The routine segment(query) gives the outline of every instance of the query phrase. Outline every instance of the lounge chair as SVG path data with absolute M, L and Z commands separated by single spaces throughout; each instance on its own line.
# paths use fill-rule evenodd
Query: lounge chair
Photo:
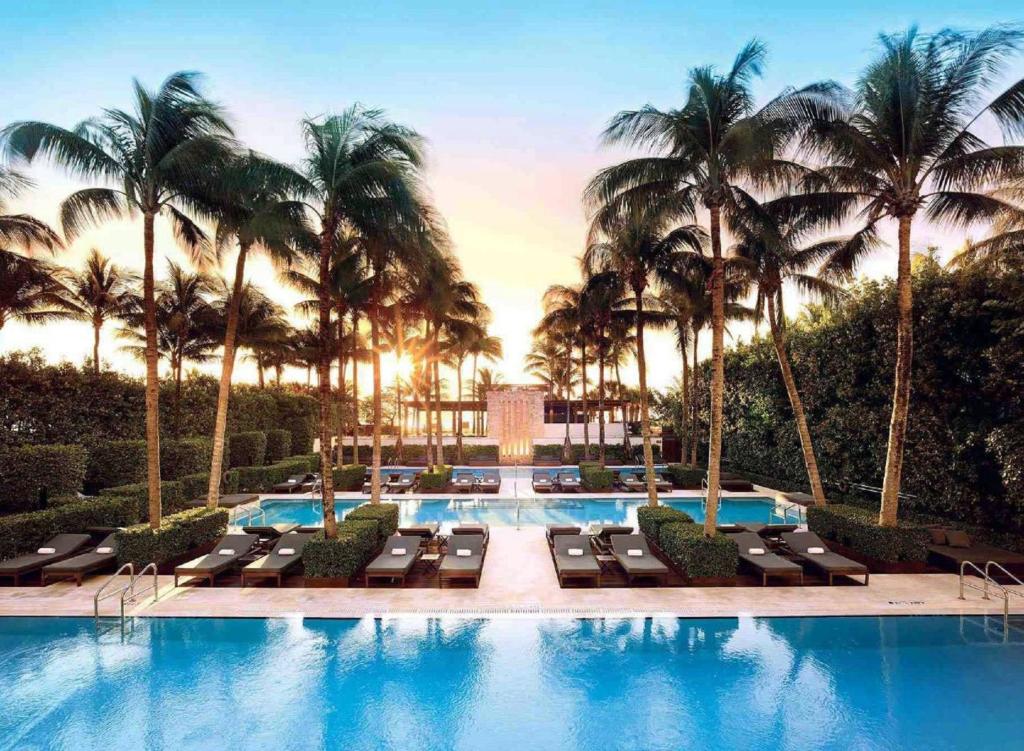
M 589 533 L 595 545 L 601 553 L 611 554 L 611 544 L 610 539 L 611 535 L 632 535 L 634 532 L 634 528 L 630 526 L 616 525 L 590 525 Z
M 419 537 L 419 545 L 426 546 L 436 536 L 439 530 L 439 524 L 435 522 L 431 522 L 423 524 L 398 527 L 397 532 L 400 535 L 406 537 Z
M 299 529 L 300 525 L 296 523 L 280 523 L 268 525 L 248 525 L 242 527 L 242 531 L 247 534 L 251 534 L 255 535 L 263 542 L 274 540 Z
M 942 528 L 929 529 L 932 536 L 932 543 L 927 549 L 930 560 L 938 566 L 959 572 L 962 563 L 969 561 L 981 567 L 990 561 L 1005 567 L 1024 567 L 1024 554 L 989 546 L 974 544 L 968 535 L 961 531 Z
M 719 479 L 720 489 L 733 492 L 750 492 L 754 490 L 754 486 L 750 481 L 735 473 L 721 472 Z
M 386 541 L 383 552 L 367 565 L 365 569 L 366 585 L 370 586 L 371 579 L 398 579 L 400 586 L 404 586 L 406 577 L 416 562 L 421 552 L 419 540 L 396 534 L 390 536 Z
M 391 480 L 387 483 L 386 488 L 387 492 L 392 493 L 404 493 L 413 487 L 417 479 L 418 475 L 413 473 L 404 472 L 397 475 L 393 475 Z
M 314 473 L 291 475 L 287 480 L 272 487 L 272 492 L 277 493 L 304 493 L 311 492 L 319 477 Z
M 762 586 L 766 586 L 769 576 L 784 578 L 798 578 L 800 583 L 803 584 L 803 570 L 801 566 L 767 550 L 765 543 L 757 534 L 748 531 L 729 535 L 730 539 L 736 543 L 739 549 L 739 558 L 741 562 L 756 570 L 762 577 Z M 761 551 L 760 553 L 750 551 Z
M 565 492 L 579 492 L 581 485 L 581 481 L 579 476 L 571 472 L 564 471 L 557 473 L 555 481 L 560 491 Z
M 763 538 L 776 540 L 781 538 L 782 534 L 793 532 L 798 529 L 798 525 L 794 524 L 774 524 L 746 523 L 742 525 L 748 531 L 758 535 Z
M 244 556 L 248 555 L 258 541 L 258 536 L 251 534 L 227 534 L 214 547 L 212 552 L 176 567 L 174 571 L 174 586 L 177 587 L 180 578 L 206 579 L 212 587 L 217 576 L 237 566 Z
M 619 477 L 620 482 L 626 492 L 644 492 L 646 489 L 646 483 L 642 481 L 638 475 L 634 472 L 622 471 Z
M 501 480 L 499 472 L 494 470 L 487 470 L 482 473 L 480 481 L 478 483 L 478 487 L 481 492 L 488 493 L 498 493 L 501 486 Z
M 41 572 L 41 581 L 44 586 L 50 581 L 65 579 L 72 579 L 76 582 L 76 586 L 80 586 L 85 576 L 116 565 L 117 557 L 116 534 L 110 534 L 105 537 L 94 550 L 76 555 L 44 566 Z
M 552 556 L 560 586 L 564 587 L 567 580 L 576 579 L 590 580 L 600 586 L 601 580 L 601 568 L 591 548 L 590 539 L 587 535 L 577 534 L 560 534 L 554 537 L 552 547 Z
M 89 544 L 91 537 L 87 534 L 58 534 L 39 547 L 36 552 L 22 555 L 0 562 L 0 578 L 12 578 L 14 586 L 19 586 L 22 578 L 40 570 L 47 565 L 62 561 L 82 551 Z
M 250 581 L 265 579 L 273 579 L 279 588 L 284 576 L 301 562 L 303 549 L 314 533 L 304 533 L 291 531 L 280 536 L 270 553 L 244 566 L 241 573 L 241 583 L 243 587 Z
M 455 491 L 461 493 L 470 493 L 476 486 L 476 477 L 472 472 L 464 471 L 455 472 L 451 485 Z
M 580 535 L 582 530 L 579 526 L 553 523 L 546 525 L 546 538 L 549 545 L 552 545 L 555 537 L 563 535 Z
M 672 482 L 667 480 L 659 473 L 654 473 L 654 477 L 656 489 L 659 492 L 671 492 L 673 488 Z M 641 483 L 642 482 L 646 488 L 646 474 L 640 476 Z
M 479 535 L 483 537 L 484 547 L 485 552 L 489 541 L 489 525 L 485 523 L 478 523 L 474 524 L 464 524 L 452 527 L 451 535 Z
M 449 536 L 447 552 L 440 564 L 438 579 L 440 588 L 445 581 L 464 580 L 472 580 L 475 586 L 479 587 L 486 547 L 485 538 L 480 534 L 466 534 L 456 533 L 453 529 L 453 534 Z
M 538 493 L 543 492 L 551 492 L 555 486 L 550 473 L 545 471 L 534 471 L 532 479 L 532 486 L 534 491 Z
M 792 553 L 798 557 L 801 562 L 810 565 L 827 575 L 828 584 L 832 585 L 835 576 L 849 576 L 860 575 L 864 576 L 864 584 L 868 585 L 869 575 L 868 568 L 862 564 L 830 551 L 823 541 L 814 532 L 794 532 L 782 534 L 782 539 Z M 810 548 L 824 552 L 810 552 Z
M 631 587 L 636 578 L 651 577 L 658 579 L 663 585 L 670 571 L 667 566 L 654 556 L 649 547 L 645 536 L 641 534 L 610 535 L 611 553 L 625 572 L 628 583 Z

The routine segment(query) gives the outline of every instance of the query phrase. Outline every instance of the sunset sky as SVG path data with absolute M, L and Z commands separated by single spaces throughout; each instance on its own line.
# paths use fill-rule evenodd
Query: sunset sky
M 974 28 L 1007 20 L 1010 4 L 952 2 L 948 0 L 831 4 L 802 2 L 526 3 L 493 8 L 478 2 L 395 3 L 302 2 L 42 2 L 6 7 L 0 30 L 2 69 L 0 125 L 21 119 L 40 119 L 69 126 L 106 108 L 127 106 L 132 76 L 153 87 L 174 70 L 202 70 L 208 93 L 227 107 L 241 142 L 284 161 L 301 157 L 298 122 L 303 117 L 338 111 L 354 101 L 386 109 L 390 117 L 425 134 L 431 147 L 427 182 L 449 228 L 467 277 L 479 285 L 495 316 L 493 332 L 504 339 L 505 359 L 498 366 L 507 381 L 523 381 L 522 362 L 540 311 L 540 297 L 548 284 L 575 282 L 587 222 L 579 197 L 589 176 L 622 155 L 599 145 L 599 132 L 615 111 L 651 103 L 666 108 L 682 103 L 685 72 L 697 64 L 729 65 L 737 49 L 754 35 L 769 45 L 768 70 L 755 89 L 762 101 L 784 87 L 831 77 L 850 84 L 872 52 L 876 34 L 918 23 L 925 31 L 947 26 Z M 35 330 L 11 323 L 0 334 L 0 352 L 39 346 L 53 360 L 85 361 L 92 347 L 85 324 L 66 323 Z M 141 225 L 126 223 L 96 229 L 80 239 L 58 260 L 77 267 L 92 246 L 128 266 L 141 265 Z M 52 169 L 34 165 L 29 171 L 39 186 L 12 206 L 55 223 L 57 203 L 77 186 Z M 652 385 L 664 388 L 678 375 L 680 361 L 667 335 L 652 337 Z M 913 241 L 916 249 L 934 243 L 947 252 L 962 244 L 962 236 L 922 227 Z M 102 359 L 137 374 L 142 368 L 119 351 L 112 328 L 106 332 Z M 881 253 L 862 270 L 876 277 L 893 267 L 892 257 Z M 165 228 L 157 237 L 158 254 L 181 261 Z M 272 286 L 274 273 L 264 261 L 252 265 L 254 282 Z M 290 305 L 298 296 L 275 285 L 278 301 Z M 254 380 L 253 367 L 243 363 L 238 377 Z

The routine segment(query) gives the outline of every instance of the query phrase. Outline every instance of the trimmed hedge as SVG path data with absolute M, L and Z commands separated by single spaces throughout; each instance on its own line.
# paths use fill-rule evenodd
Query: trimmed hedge
M 163 517 L 159 529 L 154 531 L 148 524 L 135 525 L 117 533 L 118 559 L 120 564 L 132 562 L 137 570 L 151 562 L 161 564 L 183 556 L 193 549 L 219 539 L 226 531 L 229 515 L 226 509 L 214 509 L 201 508 L 181 512 Z
M 182 477 L 178 480 L 182 488 L 182 494 L 186 502 L 190 500 L 206 496 L 209 488 L 209 472 L 200 472 Z M 224 473 L 224 478 L 221 484 L 221 492 L 225 494 L 236 493 L 238 489 L 239 474 L 237 470 L 229 470 Z
M 187 475 L 191 475 L 208 469 L 210 465 L 212 452 L 212 439 L 204 437 L 193 437 L 177 440 L 161 440 L 160 445 L 161 480 L 177 480 Z M 143 472 L 146 470 L 143 463 Z
M 305 577 L 310 578 L 334 578 L 351 577 L 361 570 L 379 548 L 378 522 L 373 520 L 347 520 L 339 524 L 337 539 L 326 539 L 323 532 L 319 532 L 310 539 L 303 549 L 302 556 Z
M 106 488 L 100 492 L 100 496 L 114 496 L 132 499 L 136 512 L 136 520 L 143 522 L 149 520 L 148 497 L 148 487 L 146 483 L 136 483 L 128 485 Z M 162 516 L 176 513 L 184 509 L 187 500 L 182 483 L 178 481 L 163 481 L 161 485 L 161 492 Z
M 631 456 L 626 454 L 625 447 L 621 444 L 605 444 L 605 464 L 610 465 L 639 465 L 643 463 L 642 454 L 642 443 L 635 441 L 631 446 Z M 533 448 L 534 460 L 545 459 L 553 459 L 561 461 L 563 444 L 535 444 Z M 584 447 L 582 443 L 573 443 L 570 464 L 578 464 L 583 461 Z M 596 440 L 592 440 L 590 446 L 590 452 L 592 459 L 597 459 L 599 455 L 599 446 Z M 652 445 L 653 458 L 655 463 L 661 463 L 661 450 L 659 445 Z
M 282 460 L 290 456 L 292 452 L 292 439 L 291 434 L 288 430 L 280 429 L 274 429 L 266 431 L 266 445 L 265 460 L 269 463 L 274 463 Z
M 693 519 L 686 513 L 672 507 L 663 505 L 654 506 L 642 505 L 637 508 L 638 525 L 640 532 L 648 537 L 648 539 L 660 545 L 660 530 L 663 525 L 670 523 L 693 523 Z
M 82 489 L 86 472 L 87 452 L 83 446 L 54 444 L 50 445 L 27 445 L 3 448 L 0 452 L 0 513 L 8 513 L 34 510 L 40 508 L 41 496 L 45 489 L 47 497 L 77 493 Z
M 147 445 L 145 440 L 114 440 L 93 442 L 87 446 L 88 455 L 85 485 L 90 492 L 96 492 L 104 488 L 132 484 L 145 481 L 147 461 L 146 449 Z
M 81 499 L 43 510 L 0 517 L 0 561 L 36 549 L 56 534 L 83 532 L 86 528 L 103 526 L 118 527 L 135 523 L 134 505 L 121 497 Z
M 267 434 L 261 431 L 250 431 L 234 434 L 229 437 L 228 444 L 229 467 L 256 467 L 264 465 L 266 456 L 267 442 Z
M 357 491 L 361 489 L 366 475 L 367 466 L 360 464 L 351 464 L 333 469 L 333 476 L 334 490 L 337 492 L 344 492 Z
M 498 464 L 498 445 L 463 444 L 463 461 L 468 462 L 471 460 L 484 460 L 493 461 L 493 463 Z M 456 463 L 457 453 L 455 445 L 446 445 L 444 447 L 444 457 L 446 462 L 450 464 Z M 418 455 L 422 456 L 426 446 L 403 446 L 403 455 L 412 455 L 404 449 L 415 448 L 420 450 Z
M 659 544 L 662 550 L 676 566 L 690 578 L 730 578 L 736 576 L 738 567 L 738 548 L 736 543 L 723 534 L 717 532 L 711 539 L 704 536 L 703 524 L 675 522 L 661 525 L 659 532 Z
M 927 557 L 927 547 L 930 542 L 929 531 L 922 526 L 902 521 L 895 527 L 882 527 L 877 524 L 877 513 L 860 507 L 843 504 L 831 504 L 823 507 L 813 506 L 806 508 L 808 528 L 823 538 L 835 541 L 868 557 L 887 562 L 924 561 Z
M 309 460 L 303 457 L 294 457 L 284 461 L 265 466 L 236 467 L 234 471 L 238 472 L 238 490 L 242 492 L 270 492 L 273 486 L 284 481 L 291 475 L 307 473 L 311 471 Z
M 689 489 L 702 488 L 702 482 L 706 476 L 706 469 L 690 465 L 678 464 L 669 464 L 666 469 L 666 473 L 671 480 L 675 488 Z
M 383 545 L 384 541 L 390 536 L 396 533 L 399 525 L 399 505 L 392 503 L 381 503 L 379 504 L 364 504 L 354 509 L 345 517 L 345 521 L 374 521 L 378 526 L 379 544 Z
M 584 489 L 591 492 L 606 492 L 612 490 L 614 483 L 614 475 L 613 471 L 595 463 L 581 463 L 580 467 L 581 483 Z
M 419 481 L 419 489 L 421 492 L 444 491 L 448 486 L 451 480 L 452 468 L 450 465 L 445 465 L 432 472 L 426 470 L 420 474 Z

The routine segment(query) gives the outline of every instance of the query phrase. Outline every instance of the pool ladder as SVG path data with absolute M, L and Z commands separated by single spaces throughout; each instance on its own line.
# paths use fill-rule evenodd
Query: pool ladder
M 982 593 L 982 599 L 991 600 L 990 589 L 1003 600 L 1003 640 L 1008 641 L 1010 629 L 1009 597 L 1014 596 L 1024 598 L 1024 591 L 1015 590 L 1001 584 L 992 577 L 990 570 L 994 568 L 1018 585 L 1024 585 L 1024 582 L 1009 572 L 1005 567 L 994 561 L 986 562 L 983 569 L 971 561 L 963 561 L 960 568 L 959 581 L 959 599 L 966 600 L 965 588 L 973 589 Z M 973 577 L 968 577 L 968 569 L 973 569 L 982 579 L 982 585 L 973 582 Z
M 266 513 L 262 506 L 253 506 L 238 513 L 233 521 L 233 526 L 239 527 L 252 526 L 255 519 L 262 519 L 266 524 Z M 240 522 L 244 517 L 245 523 Z
M 126 630 L 126 606 L 135 603 L 141 595 L 152 592 L 153 602 L 159 600 L 159 589 L 156 562 L 150 562 L 136 575 L 133 564 L 129 562 L 124 564 L 101 585 L 94 596 L 94 622 L 98 625 L 100 621 L 100 601 L 115 597 L 119 598 L 119 609 L 118 616 L 123 637 Z M 124 572 L 129 575 L 129 582 L 115 590 L 106 591 Z M 136 588 L 136 584 L 148 574 L 153 575 L 151 584 Z
M 702 478 L 701 497 L 701 511 L 706 514 L 709 494 L 709 483 L 706 476 Z M 717 506 L 716 511 L 721 512 L 723 498 L 722 498 L 720 489 L 717 501 Z

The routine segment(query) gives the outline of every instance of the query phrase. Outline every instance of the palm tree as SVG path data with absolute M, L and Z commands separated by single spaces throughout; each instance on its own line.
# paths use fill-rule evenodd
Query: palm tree
M 63 248 L 63 241 L 47 224 L 26 214 L 6 214 L 6 203 L 7 199 L 16 197 L 24 190 L 32 186 L 32 182 L 20 173 L 0 165 L 0 251 L 8 251 L 18 246 L 31 253 L 35 248 L 44 248 L 52 252 Z
M 27 258 L 12 252 L 0 249 L 0 331 L 8 321 L 15 320 L 31 324 L 40 324 L 75 316 L 74 309 L 69 300 L 69 291 L 62 281 L 63 274 L 57 267 L 35 258 Z
M 394 252 L 390 231 L 420 208 L 413 175 L 422 163 L 420 139 L 415 132 L 387 121 L 381 111 L 352 106 L 339 115 L 306 120 L 301 124 L 307 152 L 302 169 L 306 181 L 300 192 L 304 206 L 316 219 L 317 246 L 311 255 L 318 261 L 320 351 L 319 355 L 320 443 L 325 534 L 329 539 L 337 536 L 331 467 L 331 442 L 330 411 L 331 403 L 330 366 L 332 357 L 327 338 L 331 329 L 332 298 L 328 292 L 331 262 L 340 238 L 350 232 L 357 233 L 371 276 L 384 271 L 389 254 Z M 383 302 L 377 288 L 371 295 L 370 315 L 373 352 L 375 417 L 371 501 L 380 502 L 380 442 L 379 307 Z
M 472 358 L 471 394 L 473 399 L 478 402 L 486 400 L 486 391 L 482 397 L 478 385 L 478 361 L 481 356 L 487 361 L 494 362 L 503 357 L 503 348 L 501 338 L 488 334 L 485 329 L 483 335 L 473 339 L 468 348 L 468 353 Z M 474 434 L 479 435 L 483 433 L 483 410 L 474 409 Z
M 667 266 L 675 255 L 687 249 L 699 251 L 703 241 L 703 231 L 692 225 L 675 226 L 673 212 L 659 212 L 636 209 L 612 223 L 603 210 L 595 219 L 584 261 L 588 268 L 602 268 L 613 271 L 621 277 L 623 285 L 632 292 L 632 309 L 639 381 L 640 417 L 649 504 L 655 506 L 658 502 L 654 476 L 644 342 L 644 330 L 648 315 L 646 307 L 648 288 L 657 269 Z
M 833 273 L 851 273 L 869 248 L 881 221 L 893 218 L 898 226 L 897 288 L 898 311 L 897 346 L 892 411 L 878 524 L 891 527 L 897 523 L 898 501 L 909 407 L 913 347 L 911 266 L 911 237 L 914 220 L 921 213 L 930 221 L 962 227 L 1022 214 L 1020 210 L 994 192 L 1022 174 L 1024 147 L 1016 145 L 991 146 L 979 135 L 978 125 L 988 119 L 1010 139 L 1024 132 L 1024 78 L 1018 79 L 997 96 L 989 96 L 990 86 L 1005 72 L 1007 57 L 1018 49 L 1024 36 L 1019 30 L 1000 26 L 973 33 L 943 31 L 927 37 L 914 30 L 880 38 L 881 53 L 868 65 L 851 93 L 803 97 L 802 108 L 806 119 L 805 146 L 821 157 L 825 167 L 807 180 L 810 192 L 823 192 L 833 202 L 835 219 L 843 219 L 856 209 L 866 222 L 841 252 L 833 255 L 825 268 Z
M 750 79 L 760 74 L 765 56 L 765 46 L 756 40 L 746 44 L 724 76 L 708 66 L 690 71 L 688 99 L 679 110 L 660 111 L 649 105 L 637 111 L 619 112 L 603 134 L 607 142 L 647 147 L 660 155 L 639 157 L 601 171 L 586 189 L 589 203 L 601 206 L 597 220 L 606 226 L 625 211 L 654 206 L 669 210 L 681 218 L 693 217 L 699 204 L 709 212 L 713 273 L 711 420 L 708 468 L 708 511 L 705 522 L 705 534 L 715 534 L 720 474 L 724 380 L 724 276 L 721 231 L 722 216 L 756 203 L 740 183 L 769 183 L 791 177 L 798 169 L 794 163 L 776 158 L 776 153 L 793 131 L 793 116 L 785 104 L 795 95 L 789 92 L 755 112 Z M 646 387 L 641 383 L 641 413 L 645 412 Z
M 16 122 L 0 133 L 7 155 L 31 161 L 41 154 L 79 178 L 98 181 L 118 187 L 94 187 L 77 191 L 61 203 L 61 222 L 65 236 L 72 240 L 88 225 L 143 214 L 143 305 L 145 330 L 147 475 L 150 525 L 158 530 L 161 514 L 159 443 L 159 396 L 157 315 L 154 268 L 154 226 L 157 215 L 167 218 L 178 242 L 198 260 L 211 248 L 208 238 L 191 216 L 207 214 L 215 209 L 203 197 L 208 194 L 207 175 L 225 162 L 233 147 L 232 132 L 220 107 L 201 96 L 196 74 L 180 72 L 168 77 L 155 93 L 136 82 L 134 88 L 134 112 L 108 109 L 100 119 L 88 120 L 69 130 L 41 122 Z
M 486 401 L 488 392 L 494 389 L 503 382 L 502 376 L 489 368 L 483 367 L 478 370 L 474 367 L 474 376 L 473 389 L 474 399 L 480 402 Z M 484 415 L 485 411 L 481 409 L 477 430 L 478 434 L 484 434 L 485 430 L 484 421 Z
M 465 361 L 470 355 L 476 343 L 486 338 L 486 325 L 490 315 L 489 309 L 481 303 L 478 315 L 475 319 L 452 321 L 449 328 L 449 338 L 446 348 L 450 367 L 456 372 L 456 399 L 457 403 L 455 419 L 456 427 L 456 462 L 463 464 L 463 411 L 462 407 L 464 395 L 462 377 Z
M 610 330 L 616 320 L 628 321 L 628 316 L 623 317 L 623 311 L 619 309 L 621 300 L 625 292 L 621 278 L 614 270 L 589 268 L 583 263 L 584 284 L 581 293 L 581 305 L 584 315 L 585 327 L 596 348 L 598 371 L 598 405 L 599 461 L 604 466 L 606 459 L 605 413 L 606 384 L 605 378 L 609 352 L 611 345 Z
M 625 401 L 628 395 L 622 382 L 620 369 L 622 365 L 636 358 L 635 338 L 633 331 L 634 320 L 629 316 L 614 316 L 606 332 L 607 348 L 605 355 L 606 364 L 611 368 L 614 374 L 614 396 L 622 402 L 621 411 L 623 434 L 623 445 L 624 453 L 628 457 L 632 451 L 629 439 L 629 429 Z
M 125 270 L 113 263 L 94 248 L 90 252 L 84 269 L 79 274 L 69 274 L 67 282 L 69 293 L 67 299 L 74 308 L 77 316 L 87 321 L 93 326 L 93 369 L 96 374 L 100 372 L 99 351 L 102 326 L 110 319 L 123 320 L 141 308 L 141 301 L 136 291 L 141 281 L 137 275 Z
M 557 319 L 543 321 L 534 331 L 534 345 L 532 351 L 526 355 L 526 370 L 540 379 L 553 397 L 565 399 L 565 437 L 563 443 L 563 461 L 568 464 L 572 459 L 572 446 L 570 434 L 571 408 L 571 399 L 574 386 L 578 383 L 572 357 L 575 340 L 575 333 L 564 328 Z

